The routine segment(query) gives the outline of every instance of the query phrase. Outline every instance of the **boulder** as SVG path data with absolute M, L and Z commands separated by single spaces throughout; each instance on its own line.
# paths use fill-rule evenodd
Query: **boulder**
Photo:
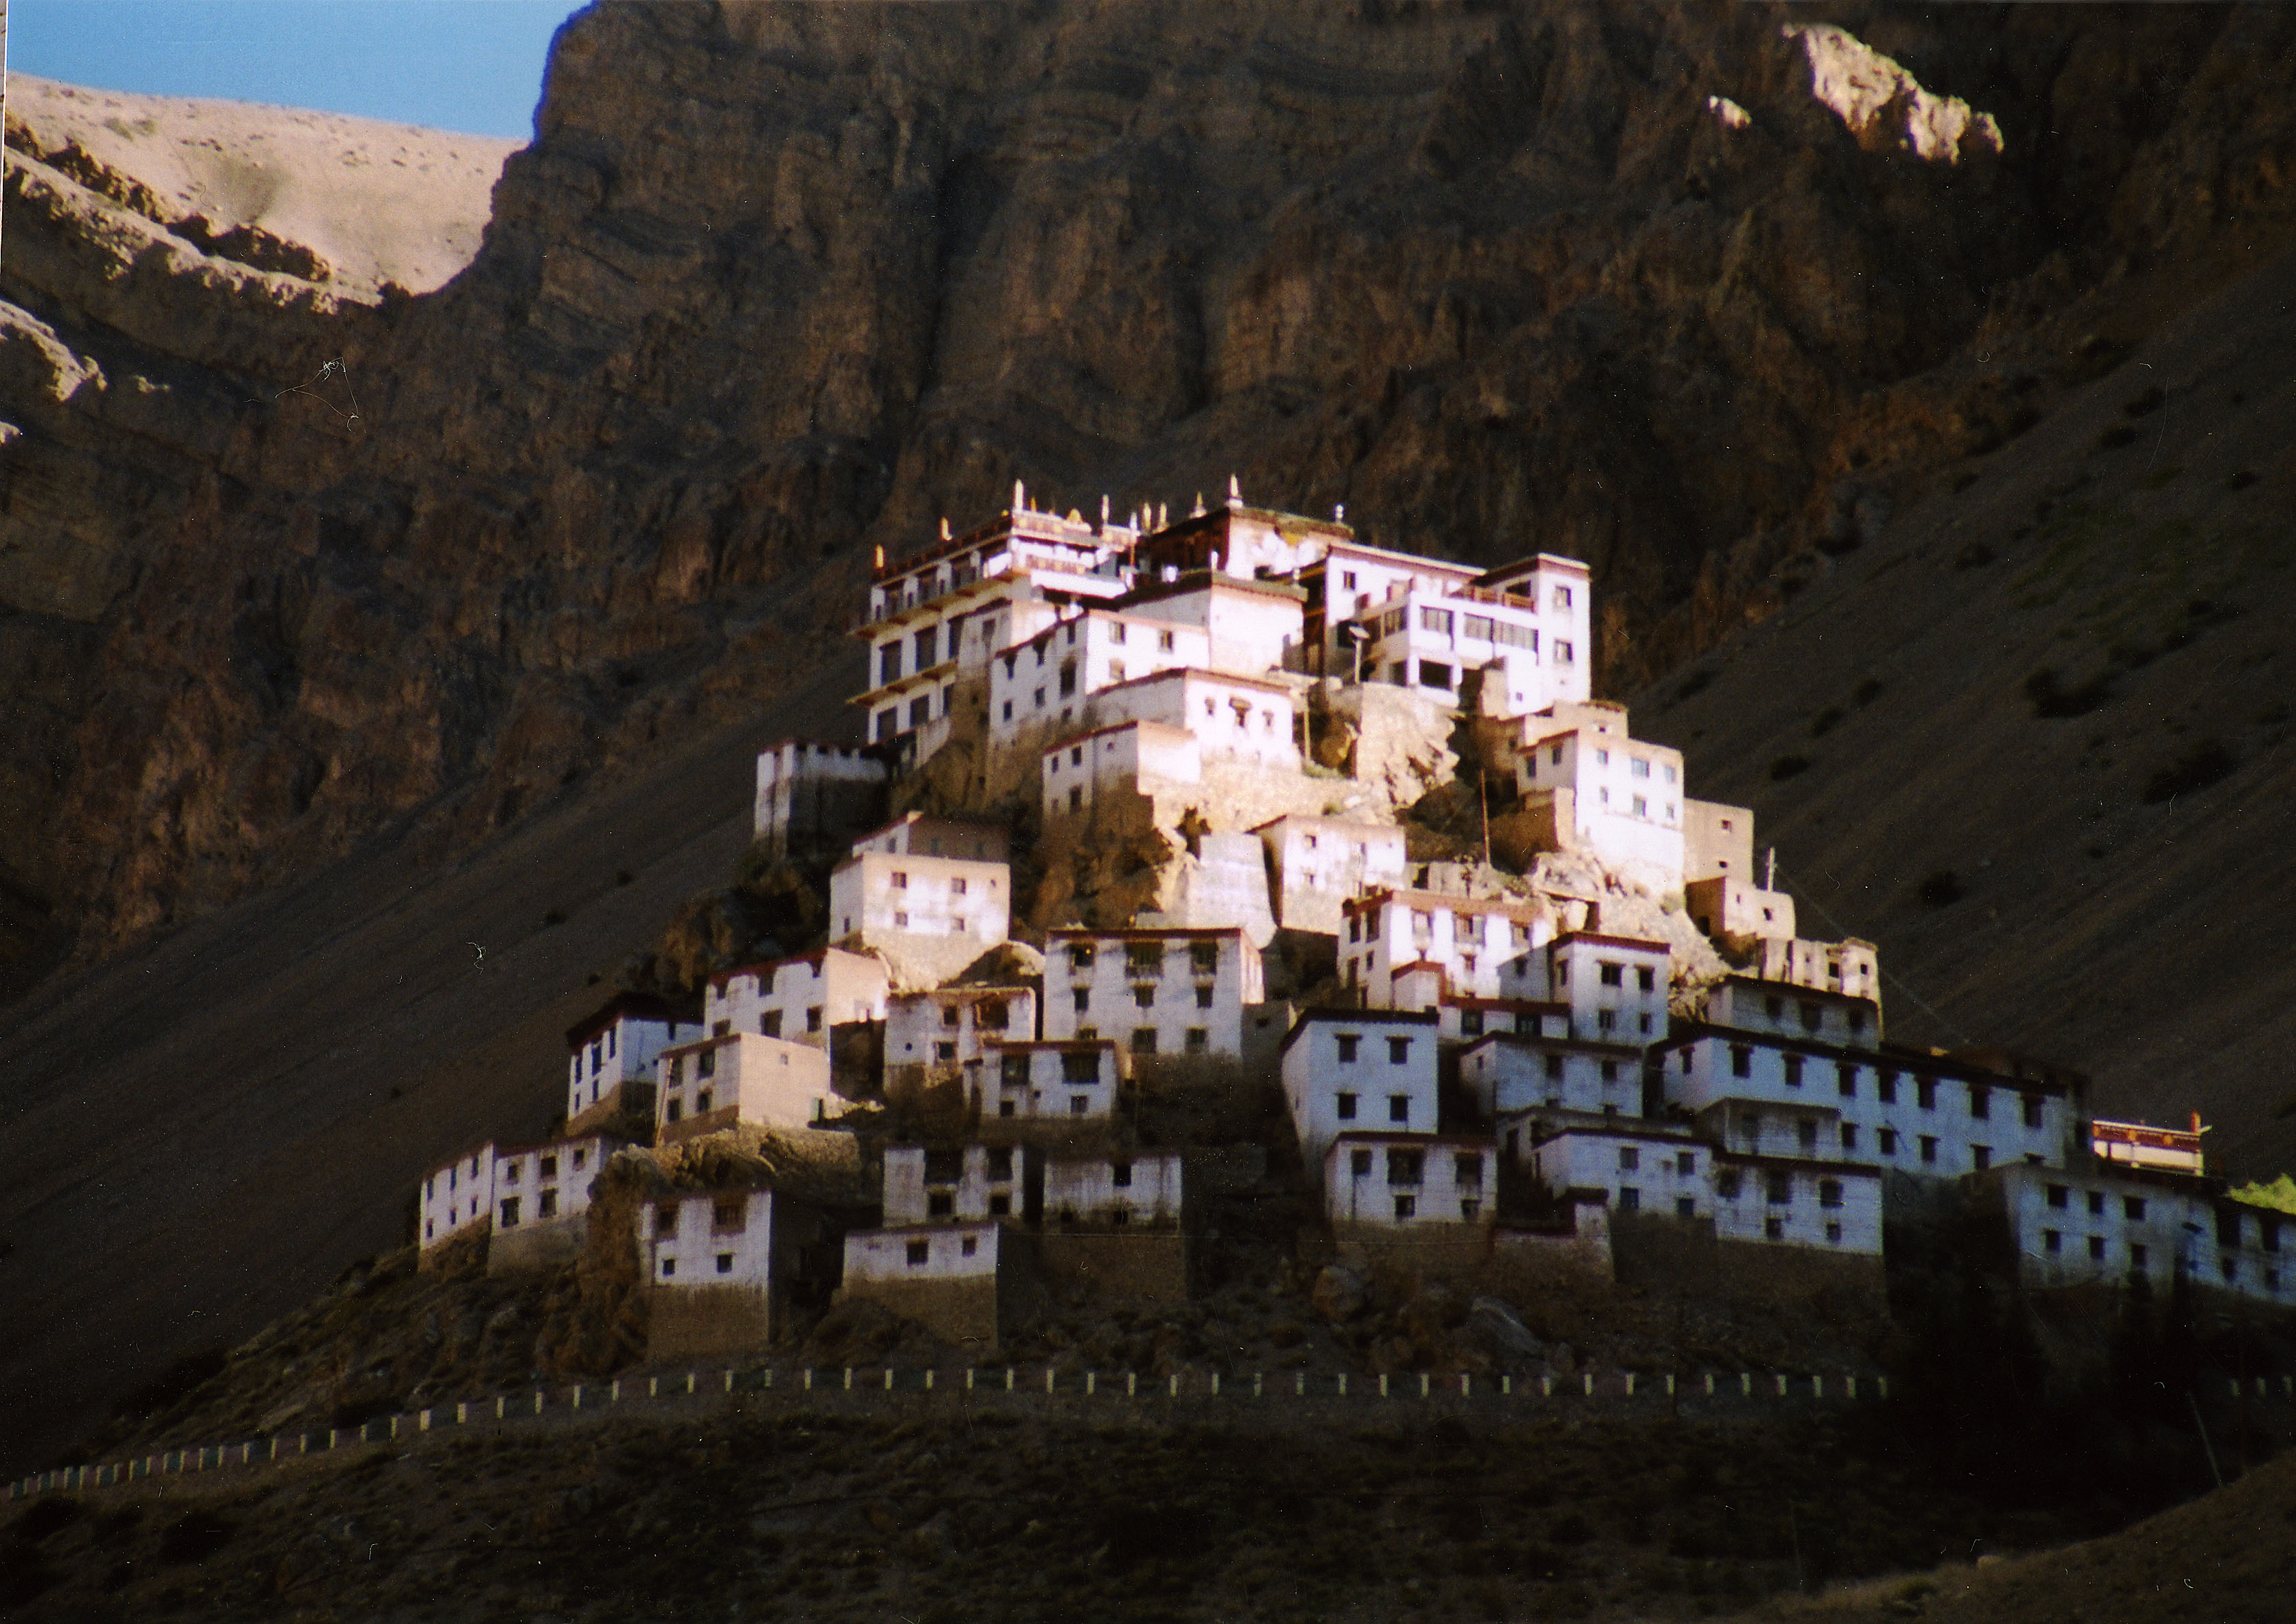
M 1335 1263 L 1327 1265 L 1318 1275 L 1311 1290 L 1310 1301 L 1316 1311 L 1330 1323 L 1340 1324 L 1358 1316 L 1369 1304 L 1371 1284 L 1362 1272 L 1346 1264 Z

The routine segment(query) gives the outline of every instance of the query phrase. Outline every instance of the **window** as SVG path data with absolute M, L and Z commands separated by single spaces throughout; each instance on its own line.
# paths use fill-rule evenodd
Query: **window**
M 2146 1268 L 2149 1254 L 2147 1246 L 2142 1243 L 2132 1243 L 2129 1248 L 2130 1266 L 2132 1270 L 2141 1271 Z
M 1857 1092 L 1857 1068 L 1853 1064 L 1846 1062 L 1837 1063 L 1837 1089 L 1839 1096 L 1845 1099 L 1855 1099 Z
M 1782 1241 L 1784 1237 L 1784 1224 L 1781 1218 L 1775 1217 L 1767 1217 L 1764 1222 L 1764 1233 L 1766 1240 L 1774 1242 Z
M 1355 1149 L 1350 1153 L 1350 1173 L 1353 1177 L 1369 1177 L 1374 1170 L 1374 1152 L 1367 1149 Z
M 1621 1211 L 1636 1211 L 1639 1210 L 1639 1188 L 1633 1186 L 1621 1186 L 1619 1190 L 1619 1207 Z
M 1973 1170 L 1980 1171 L 1986 1170 L 1989 1166 L 1990 1152 L 1989 1147 L 1980 1144 L 1972 1144 L 1971 1149 Z
M 1193 1054 L 1207 1054 L 1209 1050 L 1208 1029 L 1194 1027 L 1186 1029 L 1184 1040 L 1184 1049 L 1185 1053 Z
M 1844 1123 L 1841 1125 L 1840 1134 L 1841 1146 L 1846 1152 L 1853 1152 L 1857 1150 L 1858 1143 L 1858 1126 L 1852 1123 Z
M 1716 1175 L 1716 1188 L 1718 1195 L 1723 1199 L 1734 1201 L 1739 1197 L 1742 1188 L 1742 1177 L 1739 1170 L 1735 1169 L 1718 1169 Z
M 2145 1219 L 2147 1204 L 2144 1198 L 2135 1196 L 2125 1196 L 2122 1202 L 2125 1218 L 2132 1222 L 2141 1222 Z
M 1084 1116 L 1090 1114 L 1090 1101 L 1089 1096 L 1080 1094 L 1070 1095 L 1070 1104 L 1072 1116 Z
M 1767 1018 L 1773 1021 L 1782 1021 L 1784 1017 L 1784 1002 L 1781 997 L 1771 996 L 1765 998 L 1765 1013 Z
M 675 1205 L 664 1204 L 657 1207 L 655 1212 L 655 1234 L 658 1239 L 672 1236 L 676 1234 L 677 1226 L 677 1210 Z
M 501 1204 L 501 1222 L 504 1227 L 514 1226 L 519 1223 L 521 1199 L 514 1196 L 504 1199 Z
M 1772 1171 L 1766 1176 L 1766 1202 L 1775 1206 L 1791 1204 L 1792 1194 L 1792 1175 L 1783 1171 Z
M 1448 636 L 1453 634 L 1454 623 L 1452 611 L 1423 606 L 1420 611 L 1421 628 Z
M 715 1049 L 704 1051 L 696 1057 L 695 1076 L 699 1079 L 707 1079 L 714 1076 L 716 1055 Z
M 676 1262 L 675 1258 L 666 1257 L 660 1259 L 660 1274 L 665 1279 L 675 1276 Z
M 1423 660 L 1419 663 L 1419 684 L 1423 686 L 1448 690 L 1452 685 L 1452 668 L 1448 663 Z
M 1601 1062 L 1601 1077 L 1603 1083 L 1608 1084 L 1615 1083 L 1619 1078 L 1619 1066 L 1617 1062 L 1606 1060 Z
M 2027 1095 L 2022 1102 L 2022 1125 L 2030 1129 L 2038 1129 L 2043 1127 L 2043 1102 L 2039 1096 Z
M 1127 946 L 1127 968 L 1129 974 L 1141 978 L 1156 978 L 1160 976 L 1163 951 L 1160 942 L 1136 943 Z
M 1460 1018 L 1462 1037 L 1473 1038 L 1482 1036 L 1484 1029 L 1484 1013 L 1479 1008 L 1462 1009 Z
M 1799 1055 L 1790 1054 L 1784 1057 L 1784 1079 L 1786 1086 L 1792 1087 L 1800 1087 L 1803 1081 L 1804 1058 Z
M 1603 963 L 1599 965 L 1598 980 L 1602 986 L 1620 987 L 1623 985 L 1623 966 L 1614 963 Z
M 1396 1218 L 1399 1221 L 1412 1219 L 1415 1215 L 1415 1196 L 1409 1194 L 1398 1194 L 1393 1198 Z
M 823 1008 L 817 1005 L 808 1008 L 806 1012 L 806 1029 L 808 1033 L 817 1033 L 822 1029 L 823 1019 Z
M 1144 1010 L 1152 1007 L 1155 998 L 1155 989 L 1153 986 L 1143 984 L 1136 986 L 1133 989 L 1136 1006 Z
M 1154 1028 L 1135 1028 L 1132 1033 L 1129 1045 L 1131 1052 L 1136 1055 L 1154 1055 L 1157 1052 L 1157 1034 Z
M 1410 1100 L 1407 1095 L 1398 1094 L 1389 1095 L 1389 1119 L 1391 1123 L 1408 1124 Z
M 1544 1056 L 1545 1073 L 1549 1080 L 1560 1081 L 1564 1076 L 1564 1056 L 1551 1053 Z
M 1387 1153 L 1387 1181 L 1389 1185 L 1417 1186 L 1423 1183 L 1424 1152 L 1418 1150 L 1390 1149 Z
M 1751 1050 L 1748 1046 L 1733 1045 L 1730 1050 L 1733 1076 L 1743 1078 L 1751 1077 Z
M 2060 1255 L 2062 1251 L 2062 1232 L 2053 1229 L 2045 1229 L 2042 1233 L 2043 1249 L 2046 1253 L 2051 1256 Z
M 1100 1075 L 1100 1055 L 1095 1049 L 1070 1049 L 1062 1052 L 1062 1082 L 1070 1084 L 1087 1084 L 1098 1082 Z M 1026 1080 L 1026 1062 L 1023 1058 L 1021 1080 Z
M 1969 1086 L 1970 1105 L 1970 1114 L 1973 1120 L 1989 1120 L 1989 1089 L 1980 1085 L 1972 1084 Z
M 1390 1063 L 1395 1065 L 1404 1064 L 1408 1062 L 1411 1038 L 1406 1037 L 1390 1036 L 1387 1040 Z
M 1343 1120 L 1354 1120 L 1357 1116 L 1357 1096 L 1356 1093 L 1344 1091 L 1337 1094 L 1335 1100 L 1336 1117 Z
M 1655 970 L 1648 966 L 1641 966 L 1636 971 L 1638 989 L 1644 992 L 1655 991 Z
M 1839 1222 L 1829 1222 L 1824 1225 L 1824 1237 L 1828 1244 L 1841 1245 L 1842 1236 L 1842 1227 Z
M 1922 1136 L 1919 1142 L 1920 1159 L 1923 1164 L 1934 1165 L 1938 1159 L 1938 1140 L 1935 1136 Z
M 1630 775 L 1638 778 L 1648 778 L 1650 775 L 1648 759 L 1634 756 L 1630 760 Z
M 955 1198 L 953 1193 L 943 1191 L 935 1191 L 928 1193 L 928 1218 L 946 1218 L 953 1216 Z
M 1898 1073 L 1891 1070 L 1883 1070 L 1877 1072 L 1876 1090 L 1879 1102 L 1885 1104 L 1896 1103 L 1897 1097 Z
M 1818 1124 L 1814 1118 L 1802 1118 L 1798 1120 L 1797 1127 L 1798 1140 L 1802 1150 L 1806 1152 L 1814 1152 L 1816 1148 Z
M 697 1092 L 694 1103 L 694 1111 L 697 1115 L 707 1114 L 713 1108 L 713 1095 L 711 1090 L 702 1089 Z
M 1480 1152 L 1463 1152 L 1456 1155 L 1455 1165 L 1455 1183 L 1461 1187 L 1480 1187 L 1483 1180 L 1483 1159 Z
M 1935 1109 L 1935 1083 L 1933 1079 L 1918 1077 L 1915 1080 L 1916 1103 L 1919 1109 L 1927 1111 Z
M 764 1036 L 777 1038 L 782 1035 L 783 1011 L 775 1010 L 765 1013 L 760 1019 L 760 1033 Z
M 928 1263 L 930 1257 L 930 1243 L 927 1239 L 911 1240 L 906 1245 L 906 1260 L 908 1267 L 922 1267 Z
M 1620 1147 L 1617 1152 L 1619 1171 L 1634 1171 L 1639 1169 L 1639 1151 L 1633 1147 Z
M 1158 647 L 1160 652 L 1172 652 L 1175 648 L 1175 634 L 1169 630 L 1159 633 Z
M 1553 644 L 1554 663 L 1562 664 L 1571 664 L 1574 660 L 1573 645 L 1570 641 L 1558 639 Z
M 665 1111 L 666 1119 L 670 1124 L 681 1121 L 683 1115 L 683 1103 L 680 1098 L 672 1097 L 668 1100 Z
M 1009 1193 L 1000 1192 L 993 1193 L 988 1197 L 988 1210 L 991 1216 L 1000 1217 L 1009 1215 L 1011 1211 L 1011 1198 Z
M 503 1182 L 506 1184 L 516 1184 L 519 1180 L 521 1169 L 521 1164 L 514 1162 L 504 1163 L 503 1169 Z
M 1819 1184 L 1819 1202 L 1822 1208 L 1840 1209 L 1843 1204 L 1842 1186 L 1840 1181 L 1835 1179 L 1822 1179 Z

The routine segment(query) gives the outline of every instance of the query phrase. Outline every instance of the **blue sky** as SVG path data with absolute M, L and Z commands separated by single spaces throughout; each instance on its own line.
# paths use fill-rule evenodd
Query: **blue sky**
M 7 65 L 14 71 L 112 90 L 275 103 L 513 138 L 530 136 L 551 37 L 578 0 L 11 0 Z

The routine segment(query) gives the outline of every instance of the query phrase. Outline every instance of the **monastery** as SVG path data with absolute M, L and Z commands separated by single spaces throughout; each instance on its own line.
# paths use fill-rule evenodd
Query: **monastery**
M 824 871 L 824 935 L 712 978 L 692 1005 L 624 994 L 570 1030 L 563 1128 L 548 1144 L 466 1150 L 424 1177 L 416 1218 L 425 1252 L 484 1233 L 492 1269 L 560 1261 L 590 1243 L 594 1185 L 613 1161 L 740 1129 L 820 1144 L 863 1182 L 858 1202 L 775 1185 L 648 1194 L 628 1236 L 654 1300 L 655 1355 L 756 1347 L 802 1301 L 876 1300 L 970 1348 L 994 1349 L 1058 1285 L 1170 1300 L 1191 1291 L 1190 1239 L 1206 1196 L 1295 1166 L 1342 1254 L 1437 1269 L 1543 1256 L 1624 1278 L 1669 1260 L 1818 1285 L 1879 1286 L 1890 1221 L 1953 1194 L 1986 1216 L 2033 1290 L 2179 1281 L 2273 1304 L 2296 1304 L 2278 1216 L 2236 1202 L 2203 1169 L 2199 1131 L 2093 1120 L 2081 1075 L 1996 1050 L 1949 1053 L 1889 1042 L 1875 947 L 1799 937 L 1794 901 L 1759 872 L 1751 810 L 1691 799 L 1679 750 L 1635 736 L 1627 709 L 1590 693 L 1592 581 L 1584 563 L 1546 554 L 1492 570 L 1365 545 L 1344 522 L 1247 507 L 1233 483 L 1222 506 L 1088 519 L 1034 509 L 1021 486 L 996 520 L 877 567 L 857 633 L 869 649 L 857 743 L 785 740 L 758 757 L 754 832 L 764 853 Z M 1282 1144 L 1158 1143 L 1155 1099 L 1271 1094 L 1289 1116 Z M 888 1140 L 887 1102 L 940 1093 L 961 1126 L 932 1144 Z M 1480 840 L 1424 814 L 1446 800 L 1480 813 Z

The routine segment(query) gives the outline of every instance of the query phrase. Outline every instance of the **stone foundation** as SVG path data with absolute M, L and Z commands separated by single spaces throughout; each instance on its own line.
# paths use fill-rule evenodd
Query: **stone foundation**
M 768 1347 L 774 1328 L 774 1316 L 767 1292 L 753 1286 L 649 1287 L 648 1362 L 752 1353 Z
M 586 1243 L 587 1219 L 586 1214 L 544 1222 L 531 1223 L 495 1233 L 488 1251 L 485 1271 L 490 1275 L 552 1270 L 577 1261 Z
M 1186 1236 L 1179 1230 L 1128 1230 L 1048 1231 L 1039 1238 L 1038 1250 L 1046 1277 L 1057 1283 L 1086 1286 L 1103 1297 L 1177 1303 L 1190 1295 Z

